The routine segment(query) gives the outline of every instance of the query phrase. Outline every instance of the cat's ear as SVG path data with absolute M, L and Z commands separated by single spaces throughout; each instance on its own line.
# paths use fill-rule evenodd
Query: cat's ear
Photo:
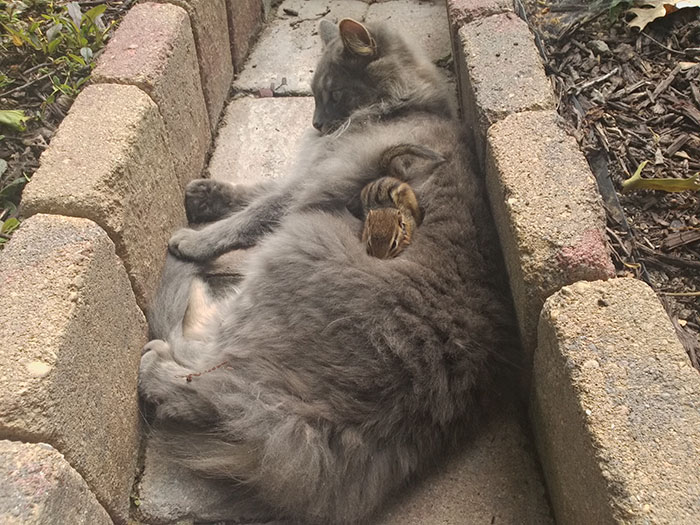
M 339 24 L 339 31 L 345 48 L 352 54 L 363 57 L 371 57 L 376 55 L 377 48 L 375 40 L 365 26 L 355 20 L 349 19 L 342 19 Z
M 324 47 L 326 46 L 334 39 L 339 35 L 339 31 L 338 26 L 326 19 L 321 19 L 319 24 L 318 31 L 322 41 Z

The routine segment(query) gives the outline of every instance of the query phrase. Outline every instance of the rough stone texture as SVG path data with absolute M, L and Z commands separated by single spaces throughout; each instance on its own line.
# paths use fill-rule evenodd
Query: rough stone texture
M 370 522 L 379 525 L 460 525 L 466 523 L 547 525 L 553 523 L 542 480 L 534 459 L 532 445 L 518 422 L 518 412 L 512 403 L 503 400 L 493 404 L 490 418 L 482 422 L 474 440 L 466 442 L 462 451 L 445 461 L 440 461 L 432 473 L 415 483 L 398 497 L 394 499 Z M 138 510 L 140 518 L 153 523 L 168 523 L 184 519 L 199 521 L 233 520 L 237 523 L 249 523 L 244 517 L 251 511 L 245 506 L 253 504 L 243 499 L 231 499 L 231 490 L 213 481 L 195 477 L 156 453 L 149 446 L 147 450 L 144 473 L 138 488 L 140 503 Z
M 461 45 L 457 45 L 456 68 L 459 77 L 460 97 L 464 119 L 473 131 L 479 157 L 483 161 L 486 132 L 491 125 L 510 114 L 528 110 L 553 109 L 555 105 L 550 83 L 546 76 L 532 36 L 526 23 L 513 13 L 504 13 L 465 24 L 458 32 Z
M 512 0 L 446 0 L 449 20 L 451 28 L 454 28 L 455 32 L 463 25 L 479 19 L 488 17 L 496 14 L 500 14 L 514 11 Z
M 89 218 L 99 224 L 109 234 L 126 266 L 140 306 L 146 308 L 156 288 L 166 251 L 165 247 L 172 230 L 185 223 L 182 192 L 174 173 L 167 145 L 165 129 L 156 104 L 138 87 L 112 84 L 99 84 L 88 87 L 81 92 L 48 148 L 41 157 L 41 165 L 23 192 L 22 209 L 24 214 L 52 213 Z
M 234 83 L 234 88 L 238 91 L 254 93 L 261 89 L 269 89 L 272 84 L 278 93 L 300 95 L 311 95 L 310 84 L 321 50 L 321 42 L 316 30 L 320 19 L 317 15 L 331 9 L 324 17 L 334 22 L 347 17 L 360 21 L 364 20 L 368 7 L 367 3 L 357 0 L 285 0 L 278 9 L 279 18 L 270 21 L 264 29 L 256 46 L 250 55 L 240 76 Z M 298 12 L 298 16 L 290 16 L 283 13 L 284 7 Z M 282 86 L 284 78 L 286 85 Z
M 700 376 L 692 367 L 661 304 L 647 284 L 631 279 L 616 279 L 605 282 L 579 283 L 566 287 L 546 301 L 539 327 L 539 345 L 534 361 L 532 409 L 533 425 L 557 520 L 561 524 L 653 523 L 657 524 L 700 523 Z
M 433 61 L 449 56 L 451 52 L 450 39 L 445 11 L 445 0 L 439 0 L 435 2 L 425 2 L 398 0 L 379 3 L 370 5 L 366 17 L 367 22 L 385 22 L 407 38 L 408 42 L 413 42 L 420 48 L 424 50 Z
M 513 0 L 446 0 L 447 8 L 449 31 L 457 87 L 457 92 L 461 94 L 466 88 L 462 87 L 461 83 L 465 76 L 465 72 L 466 64 L 458 31 L 465 24 L 483 18 L 497 14 L 513 11 Z
M 263 20 L 263 5 L 261 0 L 226 0 L 231 51 L 235 73 L 241 69 L 250 49 L 262 26 Z
M 143 3 L 135 5 L 127 14 L 102 54 L 92 75 L 93 82 L 131 84 L 143 89 L 158 105 L 166 128 L 175 171 L 183 188 L 191 180 L 200 176 L 211 139 L 211 132 L 198 69 L 196 52 L 188 15 L 182 8 L 168 4 Z
M 516 113 L 493 125 L 489 131 L 486 164 L 486 184 L 507 267 L 523 345 L 530 357 L 536 345 L 536 331 L 539 314 L 545 299 L 564 285 L 580 280 L 596 280 L 614 276 L 614 270 L 605 241 L 605 216 L 595 180 L 575 140 L 559 128 L 555 111 Z
M 0 441 L 0 522 L 6 525 L 70 524 L 75 525 L 111 525 L 112 521 L 91 492 L 85 482 L 80 476 L 52 446 L 45 444 L 29 444 L 7 441 Z
M 278 178 L 287 174 L 291 168 L 299 147 L 298 142 L 305 132 L 316 133 L 311 125 L 314 103 L 312 97 L 260 98 L 245 97 L 233 101 L 228 106 L 209 166 L 209 172 L 212 178 L 235 183 L 253 183 L 272 178 Z
M 218 121 L 230 88 L 233 77 L 233 63 L 231 55 L 226 5 L 226 0 L 152 0 L 158 2 L 167 2 L 184 8 L 189 14 L 197 50 L 202 87 L 208 111 L 210 125 L 213 131 L 217 128 Z
M 463 451 L 438 466 L 431 475 L 413 486 L 392 502 L 377 519 L 377 525 L 422 525 L 503 524 L 544 525 L 553 524 L 542 480 L 533 456 L 532 446 L 519 424 L 516 409 L 509 404 L 501 402 L 491 410 L 492 416 L 481 424 L 480 430 L 474 441 L 466 443 Z
M 140 420 L 137 395 L 137 376 L 141 347 L 145 343 L 147 328 L 145 318 L 137 306 L 126 272 L 109 238 L 99 226 L 86 219 L 39 214 L 26 220 L 0 256 L 0 310 L 8 314 L 8 322 L 0 323 L 0 439 L 48 442 L 63 454 L 71 465 L 81 474 L 97 497 L 116 522 L 125 523 L 128 516 L 129 496 L 135 472 Z

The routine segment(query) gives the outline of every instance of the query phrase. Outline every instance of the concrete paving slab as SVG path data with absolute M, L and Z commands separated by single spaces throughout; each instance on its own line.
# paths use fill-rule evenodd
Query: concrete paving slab
M 493 402 L 486 418 L 482 420 L 473 440 L 468 440 L 459 452 L 437 463 L 433 471 L 416 482 L 389 503 L 370 523 L 377 525 L 461 525 L 465 523 L 541 525 L 553 524 L 543 482 L 534 457 L 534 448 L 520 424 L 520 417 L 514 404 L 505 398 Z M 148 447 L 146 454 L 146 464 L 139 486 L 139 516 L 148 522 L 162 523 L 188 519 L 199 521 L 228 521 L 235 523 L 257 523 L 267 511 L 263 505 L 234 493 L 223 484 L 194 476 Z M 257 513 L 258 521 L 245 519 L 252 513 Z
M 48 444 L 30 444 L 0 440 L 0 523 L 7 525 L 33 525 L 50 524 L 91 525 L 112 525 L 112 521 L 91 492 L 83 479 L 65 460 L 61 454 Z
M 311 124 L 314 104 L 312 97 L 259 98 L 243 97 L 233 100 L 228 106 L 209 165 L 209 173 L 212 178 L 233 183 L 253 183 L 268 179 L 274 179 L 284 176 L 290 169 L 298 150 L 298 142 L 305 132 L 316 133 Z
M 180 523 L 186 520 L 213 522 L 231 520 L 235 523 L 250 523 L 274 516 L 273 512 L 268 512 L 262 504 L 235 492 L 231 485 L 214 480 L 198 477 L 175 462 L 159 453 L 157 449 L 148 444 L 146 449 L 143 473 L 136 487 L 139 503 L 135 513 L 137 517 L 147 523 Z
M 11 316 L 11 320 L 0 324 L 0 438 L 49 443 L 61 452 L 86 481 L 99 500 L 118 524 L 126 522 L 140 439 L 137 381 L 140 351 L 147 338 L 146 320 L 137 305 L 124 266 L 115 253 L 114 244 L 98 225 L 87 219 L 38 214 L 26 220 L 0 255 L 0 310 Z M 75 523 L 59 520 L 50 523 Z
M 140 307 L 146 309 L 156 289 L 166 252 L 165 246 L 172 230 L 185 223 L 182 190 L 174 172 L 163 121 L 157 106 L 148 95 L 135 86 L 112 84 L 90 85 L 80 93 L 67 116 L 61 124 L 49 147 L 41 156 L 41 165 L 23 191 L 22 210 L 24 214 L 47 213 L 84 217 L 93 220 L 108 233 L 127 269 Z
M 700 524 L 700 376 L 692 366 L 661 304 L 651 288 L 641 281 L 629 278 L 577 283 L 563 288 L 545 302 L 539 326 L 539 343 L 534 362 L 532 406 L 533 427 L 557 520 L 559 524 Z
M 263 88 L 280 87 L 285 80 L 286 86 L 279 92 L 296 95 L 311 95 L 310 84 L 321 50 L 320 38 L 317 33 L 318 24 L 321 18 L 326 18 L 334 22 L 347 17 L 363 21 L 368 8 L 367 3 L 357 0 L 286 0 L 278 7 L 278 17 L 270 21 L 263 31 L 257 44 L 246 62 L 243 70 L 234 84 L 235 91 L 253 93 Z M 287 9 L 297 12 L 297 16 L 285 15 L 283 9 Z
M 194 40 L 188 14 L 185 10 L 174 5 L 147 2 L 135 5 L 128 13 L 109 42 L 92 75 L 93 83 L 115 83 L 135 85 L 145 91 L 157 104 L 164 121 L 175 171 L 183 189 L 191 179 L 200 178 L 211 139 L 211 131 L 200 78 Z
M 426 52 L 433 62 L 448 57 L 451 53 L 451 45 L 445 4 L 445 0 L 439 0 L 432 2 L 421 2 L 417 0 L 395 0 L 370 5 L 366 17 L 367 22 L 384 22 L 405 36 L 408 41 L 414 43 Z
M 376 525 L 442 525 L 491 524 L 553 525 L 550 508 L 546 498 L 544 485 L 536 463 L 533 446 L 520 425 L 515 407 L 504 399 L 493 406 L 473 442 L 466 443 L 461 451 L 444 463 L 440 464 L 430 476 L 416 483 L 397 498 L 382 512 L 376 521 Z

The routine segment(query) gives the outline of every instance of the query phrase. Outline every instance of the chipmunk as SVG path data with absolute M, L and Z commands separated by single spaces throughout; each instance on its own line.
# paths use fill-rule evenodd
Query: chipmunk
M 423 222 L 423 211 L 420 207 L 413 188 L 401 179 L 410 179 L 410 171 L 417 169 L 433 169 L 444 162 L 444 158 L 433 150 L 414 144 L 400 144 L 386 150 L 382 155 L 379 164 L 380 172 L 388 174 L 367 184 L 360 193 L 360 197 L 364 218 L 362 242 L 366 244 L 368 254 L 383 259 L 396 257 L 410 244 L 415 230 Z M 427 167 L 416 168 L 412 162 L 419 158 L 432 161 Z
M 360 196 L 365 214 L 365 220 L 362 233 L 362 242 L 366 244 L 368 254 L 378 258 L 385 259 L 396 257 L 410 244 L 414 231 L 422 223 L 423 213 L 419 206 L 417 198 L 410 185 L 394 177 L 384 176 L 366 185 L 361 192 Z

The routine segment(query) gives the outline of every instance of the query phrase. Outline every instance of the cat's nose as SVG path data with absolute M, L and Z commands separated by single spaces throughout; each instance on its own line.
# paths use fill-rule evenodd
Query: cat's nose
M 322 131 L 323 126 L 323 122 L 315 119 L 313 121 L 313 127 L 319 131 Z

